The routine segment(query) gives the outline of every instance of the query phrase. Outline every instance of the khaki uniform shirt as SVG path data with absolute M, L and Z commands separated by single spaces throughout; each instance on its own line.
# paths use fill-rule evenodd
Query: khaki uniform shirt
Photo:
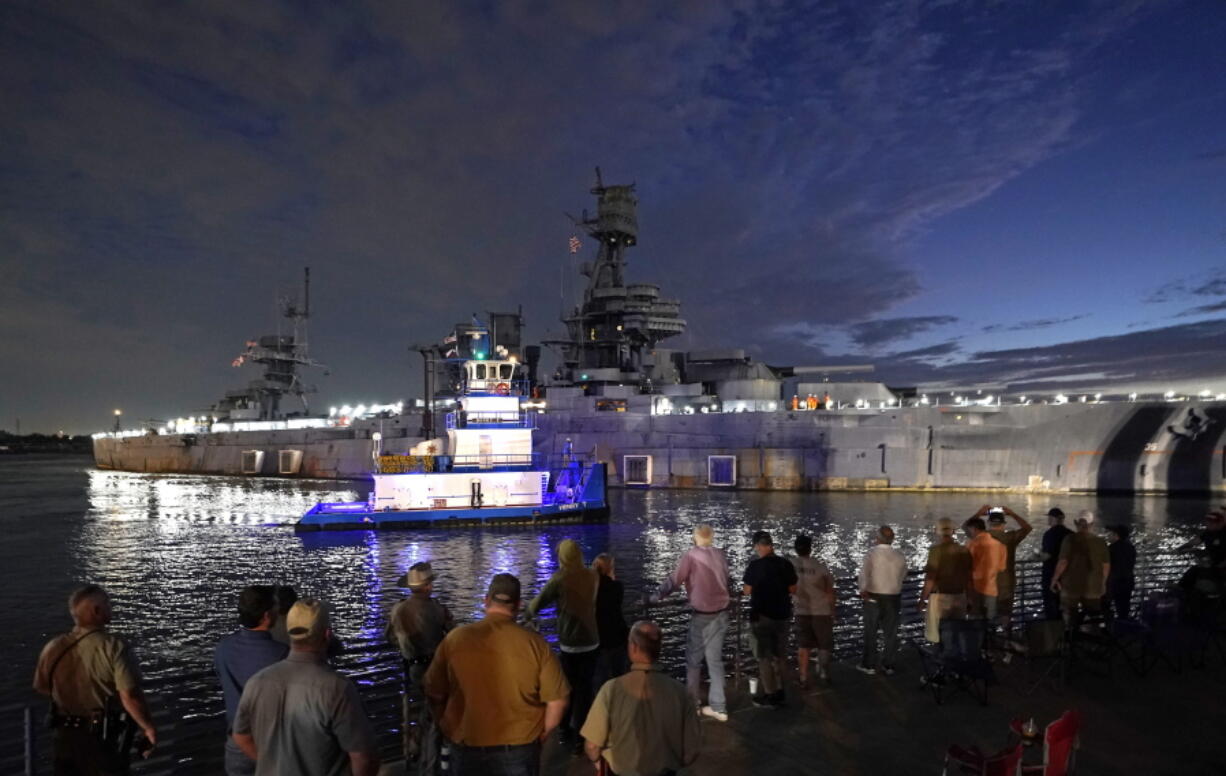
M 661 672 L 657 666 L 635 664 L 629 673 L 605 683 L 599 691 L 581 731 L 582 738 L 600 746 L 611 770 L 621 776 L 655 776 L 666 770 L 678 770 L 697 759 L 701 746 L 699 720 L 687 695 L 685 686 Z
M 424 679 L 425 692 L 431 703 L 444 705 L 439 727 L 451 742 L 472 747 L 527 744 L 535 741 L 543 734 L 545 706 L 548 702 L 565 698 L 570 691 L 559 662 L 542 636 L 518 625 L 507 615 L 493 614 L 478 622 L 464 625 L 450 632 L 439 646 Z
M 75 629 L 71 632 L 52 639 L 43 649 L 37 664 L 34 677 L 34 689 L 50 696 L 63 714 L 82 716 L 105 707 L 108 700 L 120 691 L 130 692 L 138 688 L 140 681 L 139 671 L 132 651 L 124 640 L 100 628 L 95 631 Z M 52 674 L 51 665 L 62 655 Z M 64 652 L 79 639 L 79 643 L 69 651 Z
M 968 549 L 954 541 L 942 542 L 935 544 L 930 548 L 925 569 L 927 579 L 935 580 L 935 593 L 946 594 L 962 594 L 967 592 L 971 579 L 972 558 Z

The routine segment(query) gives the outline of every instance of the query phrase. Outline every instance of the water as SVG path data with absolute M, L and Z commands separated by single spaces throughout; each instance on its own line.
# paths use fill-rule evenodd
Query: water
M 317 500 L 354 500 L 367 495 L 360 483 L 135 474 L 95 471 L 89 458 L 16 456 L 0 459 L 0 633 L 0 664 L 11 667 L 0 679 L 1 706 L 30 699 L 29 682 L 40 647 L 49 637 L 70 627 L 64 600 L 73 587 L 89 580 L 109 589 L 117 611 L 112 629 L 135 642 L 148 677 L 174 686 L 179 699 L 203 716 L 220 713 L 220 693 L 208 672 L 217 638 L 236 627 L 236 590 L 251 583 L 283 583 L 330 602 L 335 630 L 353 648 L 379 651 L 387 609 L 403 592 L 394 583 L 411 563 L 429 559 L 438 574 L 437 595 L 463 620 L 478 617 L 485 584 L 498 571 L 518 575 L 528 595 L 540 589 L 555 567 L 553 547 L 563 538 L 576 538 L 589 559 L 598 552 L 613 552 L 630 602 L 663 578 L 689 543 L 689 529 L 698 522 L 712 522 L 737 574 L 749 558 L 751 533 L 761 528 L 773 532 L 777 545 L 787 545 L 802 530 L 814 536 L 814 554 L 824 559 L 839 577 L 853 575 L 876 526 L 886 522 L 897 528 L 897 544 L 915 568 L 922 565 L 934 519 L 943 515 L 963 519 L 984 504 L 984 494 L 613 491 L 610 495 L 612 518 L 608 525 L 558 526 L 536 531 L 513 529 L 295 534 L 291 524 Z M 1069 514 L 1094 509 L 1103 523 L 1130 523 L 1139 549 L 1170 549 L 1194 537 L 1208 501 L 1159 497 L 991 496 L 1033 520 L 1036 530 L 1018 552 L 1024 558 L 1036 549 L 1049 507 L 1059 506 Z

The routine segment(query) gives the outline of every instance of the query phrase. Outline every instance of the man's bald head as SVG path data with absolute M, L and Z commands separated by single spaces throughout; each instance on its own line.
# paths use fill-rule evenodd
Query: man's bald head
M 658 660 L 661 650 L 662 634 L 659 626 L 651 621 L 636 621 L 630 630 L 628 646 L 632 662 L 654 663 Z M 635 660 L 637 651 L 639 659 Z
M 103 588 L 97 585 L 89 584 L 78 588 L 69 596 L 68 605 L 70 614 L 77 625 L 83 627 L 96 627 L 103 626 L 109 623 L 111 619 L 111 608 L 108 594 Z

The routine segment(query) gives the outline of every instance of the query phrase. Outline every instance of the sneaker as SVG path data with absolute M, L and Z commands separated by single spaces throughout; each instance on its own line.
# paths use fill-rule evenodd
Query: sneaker
M 700 715 L 703 716 L 708 717 L 720 722 L 728 722 L 728 715 L 726 712 L 714 710 L 710 705 L 703 705 L 700 710 Z
M 881 671 L 884 675 L 888 676 L 892 676 L 896 674 L 896 669 L 891 666 L 882 666 Z
M 875 675 L 877 672 L 873 667 L 862 664 L 857 664 L 857 670 L 867 675 Z

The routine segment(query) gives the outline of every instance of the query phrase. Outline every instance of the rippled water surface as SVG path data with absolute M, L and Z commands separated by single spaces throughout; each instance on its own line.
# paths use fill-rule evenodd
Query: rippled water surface
M 530 595 L 540 588 L 555 567 L 553 549 L 562 537 L 578 539 L 589 559 L 597 552 L 613 552 L 630 598 L 667 575 L 677 554 L 689 545 L 689 528 L 701 521 L 713 522 L 738 574 L 748 557 L 750 533 L 763 527 L 787 545 L 801 530 L 815 536 L 815 551 L 840 575 L 853 574 L 874 527 L 884 521 L 897 527 L 899 548 L 918 566 L 929 543 L 929 528 L 936 516 L 966 517 L 985 502 L 983 494 L 789 493 L 613 490 L 609 525 L 551 527 L 540 531 L 518 529 L 355 532 L 295 535 L 291 524 L 316 501 L 364 499 L 367 487 L 360 483 L 136 474 L 96 471 L 88 458 L 0 457 L 0 629 L 0 659 L 6 667 L 0 688 L 6 701 L 25 701 L 37 652 L 48 637 L 71 626 L 63 605 L 67 594 L 78 583 L 97 582 L 111 590 L 117 612 L 113 628 L 136 642 L 147 673 L 153 677 L 186 676 L 182 693 L 209 714 L 219 711 L 219 692 L 206 673 L 216 640 L 235 627 L 234 595 L 243 584 L 276 582 L 295 585 L 301 594 L 320 596 L 332 605 L 335 631 L 350 645 L 375 644 L 380 637 L 389 603 L 403 594 L 394 583 L 412 562 L 430 560 L 439 574 L 437 593 L 462 620 L 476 617 L 486 582 L 497 571 L 517 574 Z M 1204 500 L 1164 498 L 1012 496 L 1007 503 L 1042 529 L 1046 510 L 1057 505 L 1069 513 L 1092 508 L 1107 522 L 1132 523 L 1139 547 L 1170 548 L 1193 536 L 1207 505 Z M 1037 546 L 1038 530 L 1027 543 Z

